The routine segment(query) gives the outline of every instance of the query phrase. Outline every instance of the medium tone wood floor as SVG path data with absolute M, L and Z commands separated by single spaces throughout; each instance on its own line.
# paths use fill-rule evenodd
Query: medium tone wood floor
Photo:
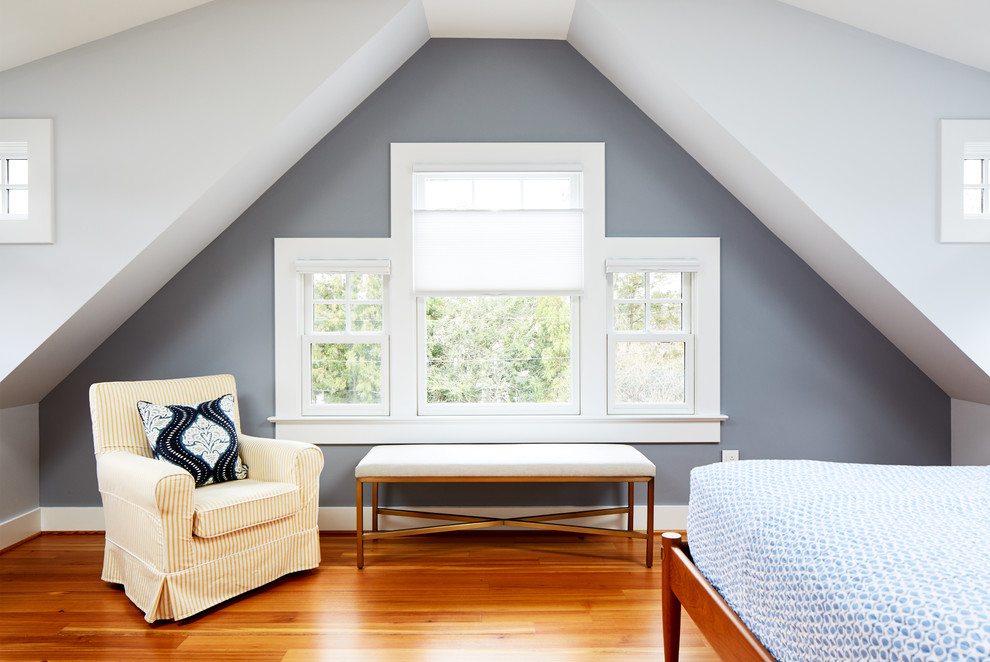
M 0 660 L 181 660 L 190 662 L 222 659 L 296 662 L 306 660 L 447 662 L 526 661 L 661 661 L 660 563 L 650 570 L 643 566 L 644 542 L 567 533 L 501 532 L 447 534 L 370 542 L 366 547 L 366 568 L 356 570 L 354 536 L 326 534 L 321 537 L 323 562 L 318 569 L 289 576 L 184 621 L 148 624 L 119 588 L 100 581 L 103 534 L 45 534 L 0 554 Z M 685 614 L 681 661 L 714 662 L 718 659 Z

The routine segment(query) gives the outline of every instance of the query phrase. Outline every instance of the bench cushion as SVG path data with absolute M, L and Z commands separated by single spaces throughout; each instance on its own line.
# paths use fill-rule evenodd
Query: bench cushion
M 567 444 L 542 443 L 538 444 L 455 444 L 374 446 L 356 467 L 355 478 L 416 477 L 548 477 L 563 476 L 586 477 L 630 477 L 655 476 L 655 465 L 633 446 L 619 444 Z

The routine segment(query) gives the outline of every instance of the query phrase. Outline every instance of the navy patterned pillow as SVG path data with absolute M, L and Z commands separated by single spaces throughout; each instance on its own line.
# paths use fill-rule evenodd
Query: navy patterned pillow
M 241 462 L 236 431 L 233 419 L 233 395 L 227 394 L 215 400 L 204 402 L 194 407 L 179 405 L 162 405 L 139 401 L 137 405 L 154 457 L 180 467 L 192 474 L 196 487 L 227 481 L 247 478 L 248 467 Z

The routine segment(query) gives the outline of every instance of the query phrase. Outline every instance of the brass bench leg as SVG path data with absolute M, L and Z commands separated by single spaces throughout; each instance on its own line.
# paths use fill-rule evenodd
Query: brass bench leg
M 650 478 L 647 489 L 648 493 L 647 498 L 647 532 L 646 567 L 652 567 L 654 554 L 654 486 L 655 478 Z
M 379 528 L 379 516 L 378 512 L 379 498 L 379 482 L 372 482 L 372 508 L 371 517 L 372 515 L 371 530 L 374 532 L 378 532 Z
M 358 569 L 362 569 L 364 564 L 363 551 L 364 534 L 363 513 L 363 484 L 361 480 L 356 480 L 356 561 Z
M 635 482 L 628 482 L 628 494 L 627 503 L 628 507 L 627 522 L 627 531 L 634 531 L 634 498 Z

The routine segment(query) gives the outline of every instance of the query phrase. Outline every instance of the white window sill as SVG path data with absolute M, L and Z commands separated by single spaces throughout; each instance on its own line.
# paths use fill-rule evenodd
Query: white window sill
M 555 443 L 716 443 L 720 441 L 721 423 L 728 418 L 723 415 L 711 416 L 689 415 L 638 415 L 599 417 L 562 416 L 423 416 L 415 418 L 400 418 L 345 416 L 272 417 L 267 420 L 276 424 L 276 437 L 304 441 L 320 445 L 360 445 L 406 443 L 511 443 L 532 442 Z

